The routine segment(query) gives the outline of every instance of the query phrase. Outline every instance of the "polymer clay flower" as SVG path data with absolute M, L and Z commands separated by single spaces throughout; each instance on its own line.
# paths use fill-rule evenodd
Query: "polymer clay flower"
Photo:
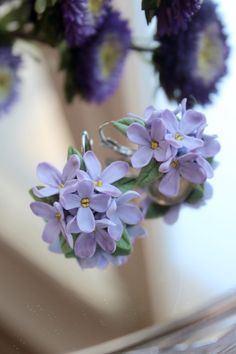
M 107 211 L 107 217 L 114 223 L 114 227 L 113 225 L 108 226 L 108 231 L 112 238 L 117 241 L 121 238 L 124 227 L 124 224 L 133 225 L 139 224 L 143 220 L 143 216 L 139 208 L 133 204 L 129 203 L 131 199 L 137 198 L 141 195 L 134 191 L 128 191 L 116 199 L 113 199 Z
M 61 200 L 63 206 L 65 210 L 77 209 L 76 218 L 79 229 L 83 232 L 93 232 L 95 229 L 95 221 L 94 212 L 98 212 L 103 213 L 107 211 L 108 205 L 110 198 L 108 195 L 102 194 L 94 194 L 94 183 L 88 180 L 83 180 L 78 183 L 76 193 L 64 193 Z
M 39 216 L 48 221 L 47 222 L 44 228 L 42 236 L 43 240 L 51 244 L 55 242 L 59 237 L 60 233 L 62 233 L 66 239 L 71 248 L 73 248 L 73 240 L 72 236 L 68 235 L 65 230 L 66 230 L 66 226 L 65 221 L 63 208 L 61 206 L 57 201 L 52 205 L 42 202 L 34 202 L 30 204 L 31 209 L 35 215 Z
M 78 173 L 78 177 L 91 179 L 94 182 L 95 190 L 99 192 L 107 194 L 111 196 L 118 196 L 122 193 L 119 189 L 111 184 L 115 182 L 127 175 L 129 167 L 128 163 L 123 161 L 116 161 L 107 166 L 102 172 L 102 170 L 100 161 L 97 158 L 93 151 L 89 151 L 84 154 L 83 158 L 86 165 L 87 173 L 81 171 Z
M 157 118 L 152 121 L 150 130 L 138 123 L 134 123 L 129 126 L 127 130 L 127 135 L 130 141 L 139 145 L 139 149 L 135 152 L 131 158 L 131 163 L 134 168 L 141 168 L 145 166 L 150 162 L 152 158 L 156 159 L 158 161 L 164 161 L 171 157 L 172 151 L 170 145 L 165 139 L 165 137 L 167 130 L 165 126 L 161 120 Z
M 204 0 L 200 9 L 192 18 L 187 31 L 180 32 L 176 35 L 159 37 L 160 46 L 155 50 L 152 61 L 160 79 L 160 83 L 169 99 L 174 99 L 178 101 L 185 97 L 193 97 L 196 102 L 201 104 L 205 104 L 211 102 L 211 95 L 217 91 L 217 85 L 220 80 L 226 73 L 226 60 L 229 54 L 229 48 L 227 44 L 227 38 L 221 20 L 216 11 L 216 6 L 211 0 Z
M 78 89 L 78 91 L 85 100 L 92 102 L 101 103 L 108 97 L 114 93 L 119 83 L 122 73 L 124 65 L 131 43 L 131 36 L 127 21 L 120 18 L 120 13 L 110 10 L 96 35 L 94 36 L 83 46 L 79 50 L 72 52 L 74 67 L 73 69 L 74 73 L 72 79 L 74 80 L 74 84 Z
M 176 116 L 172 111 L 166 110 L 163 114 L 163 121 L 168 131 L 168 132 L 165 136 L 166 141 L 168 141 L 173 147 L 178 148 L 185 148 L 189 151 L 193 150 L 199 147 L 202 147 L 204 143 L 201 139 L 196 138 L 193 134 L 197 132 L 198 128 L 205 124 L 206 120 L 204 115 L 194 110 L 187 110 L 179 121 Z
M 111 0 L 62 0 L 61 3 L 62 13 L 64 21 L 65 33 L 66 39 L 70 46 L 80 46 L 86 42 L 91 36 L 95 35 L 98 29 L 101 25 L 107 15 Z
M 18 94 L 18 89 L 20 82 L 19 73 L 19 69 L 22 63 L 21 56 L 13 54 L 12 48 L 4 46 L 0 48 L 0 115 L 5 112 L 6 113 L 17 98 Z
M 180 178 L 182 177 L 186 180 L 192 183 L 196 184 L 200 184 L 204 183 L 207 177 L 206 173 L 204 169 L 197 161 L 198 155 L 194 153 L 190 153 L 177 157 L 172 158 L 165 162 L 160 165 L 159 170 L 160 172 L 165 173 L 161 180 L 159 186 L 159 191 L 164 195 L 170 197 L 174 197 L 178 194 L 180 186 Z

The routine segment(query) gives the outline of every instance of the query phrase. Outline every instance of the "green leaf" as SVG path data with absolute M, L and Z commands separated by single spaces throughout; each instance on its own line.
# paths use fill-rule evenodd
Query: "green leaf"
M 139 118 L 129 117 L 125 117 L 123 118 L 122 118 L 117 121 L 113 121 L 112 124 L 115 128 L 123 134 L 126 135 L 127 128 L 132 124 L 134 123 L 138 123 L 144 126 L 145 124 L 143 120 Z
M 85 170 L 86 170 L 82 155 L 81 154 L 77 149 L 72 146 L 69 146 L 67 156 L 67 160 L 73 155 L 75 154 L 76 155 L 80 158 L 80 169 Z
M 114 183 L 112 184 L 118 188 L 123 192 L 124 192 L 135 189 L 136 183 L 137 185 L 136 177 L 125 177 Z
M 60 234 L 60 243 L 61 249 L 64 254 L 66 258 L 71 258 L 76 257 L 73 249 L 71 249 L 67 242 L 62 234 Z
M 153 202 L 149 207 L 145 216 L 146 219 L 149 219 L 161 217 L 171 208 L 168 206 L 162 206 L 157 204 Z
M 116 247 L 116 251 L 111 255 L 115 256 L 126 256 L 130 254 L 131 254 L 132 250 L 132 245 L 127 231 L 125 227 L 123 231 L 122 237 L 117 243 Z
M 161 0 L 142 0 L 142 10 L 153 9 L 157 9 L 160 5 Z
M 146 166 L 142 168 L 138 177 L 137 178 L 137 186 L 143 188 L 147 186 L 161 178 L 162 174 L 162 173 L 159 172 L 159 165 L 155 159 L 152 159 L 150 163 Z
M 14 22 L 18 24 L 18 26 L 17 30 L 18 30 L 25 24 L 28 19 L 30 15 L 30 4 L 25 2 L 26 3 L 22 3 L 20 7 L 14 8 L 9 12 L 5 15 L 0 17 L 0 31 L 2 31 L 4 32 L 9 24 Z M 7 36 L 8 32 L 7 31 L 3 34 Z M 0 38 L 1 37 L 3 36 L 2 32 Z M 11 34 L 11 32 L 8 33 Z
M 55 204 L 53 203 L 59 200 L 58 195 L 56 195 L 48 197 L 40 198 L 34 195 L 33 190 L 34 189 L 30 189 L 29 192 L 30 195 L 35 201 L 42 202 L 52 205 Z M 38 189 L 45 188 L 42 186 L 37 186 Z
M 204 185 L 196 185 L 193 190 L 190 194 L 186 200 L 186 202 L 191 203 L 189 204 L 194 204 L 199 201 L 199 200 L 203 198 L 204 192 Z
M 36 0 L 35 5 L 35 10 L 39 15 L 43 14 L 47 7 L 48 3 L 48 1 L 46 0 Z

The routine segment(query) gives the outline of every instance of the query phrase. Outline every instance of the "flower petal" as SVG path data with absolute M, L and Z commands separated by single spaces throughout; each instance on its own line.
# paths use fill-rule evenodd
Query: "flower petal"
M 90 233 L 84 234 L 86 233 L 81 233 L 77 239 L 75 243 L 75 253 L 78 257 L 83 258 L 89 258 L 94 256 L 96 249 L 96 240 L 94 234 L 95 233 Z
M 203 124 L 205 124 L 206 120 L 205 116 L 201 113 L 190 109 L 186 111 L 186 112 L 183 116 L 180 122 L 180 130 L 185 134 L 189 134 L 195 131 Z
M 150 137 L 148 132 L 146 128 L 140 124 L 136 123 L 133 123 L 128 127 L 127 132 L 128 139 L 132 142 L 139 145 L 149 146 L 150 144 Z
M 94 185 L 92 181 L 86 180 L 81 180 L 83 181 L 79 181 L 78 186 L 78 193 L 81 199 L 82 198 L 88 198 L 93 195 L 94 189 Z
M 79 170 L 80 166 L 80 160 L 78 156 L 74 154 L 70 157 L 65 166 L 62 173 L 62 179 L 64 182 L 64 183 L 68 180 L 69 180 L 73 179 L 76 175 L 76 172 Z
M 64 208 L 64 209 L 68 210 L 72 209 L 77 208 L 81 205 L 80 202 L 81 198 L 78 195 L 69 193 L 67 194 L 63 194 L 60 199 L 61 203 Z
M 134 205 L 128 204 L 124 205 L 120 206 L 122 207 L 118 207 L 117 212 L 120 219 L 125 223 L 130 225 L 134 225 L 140 223 L 143 219 L 143 215 L 139 209 Z
M 171 155 L 173 156 L 175 153 L 173 155 L 172 155 L 172 151 L 171 147 L 170 147 L 169 143 L 163 141 L 160 143 L 160 147 L 158 149 L 154 150 L 154 158 L 158 161 L 160 162 L 165 161 L 171 157 Z M 173 149 L 174 151 L 174 148 Z
M 106 252 L 111 254 L 115 251 L 116 247 L 116 243 L 108 234 L 105 230 L 99 229 L 101 230 L 97 230 L 95 234 L 96 236 L 96 240 L 100 247 Z
M 100 176 L 101 172 L 101 166 L 100 162 L 97 158 L 93 151 L 87 151 L 84 155 L 83 157 L 87 170 L 89 174 L 93 180 L 97 180 Z
M 58 194 L 59 194 L 59 189 L 57 188 L 50 187 L 46 187 L 38 189 L 37 187 L 34 187 L 32 191 L 34 195 L 40 198 L 52 196 Z
M 32 202 L 30 205 L 30 207 L 32 211 L 35 215 L 39 216 L 47 220 L 54 219 L 56 211 L 54 207 L 46 203 L 42 202 Z
M 126 203 L 133 199 L 141 197 L 140 196 L 140 194 L 138 192 L 134 191 L 128 191 L 121 195 L 117 200 L 117 205 L 121 206 L 121 205 Z
M 80 207 L 77 214 L 77 222 L 78 226 L 81 231 L 89 233 L 95 230 L 95 219 L 93 214 L 90 208 L 86 208 Z
M 112 226 L 116 225 L 110 220 L 105 218 L 98 220 L 96 220 L 96 229 L 103 229 L 109 227 L 107 226 Z
M 116 241 L 119 241 L 121 239 L 124 227 L 123 223 L 121 222 L 119 218 L 114 219 L 114 218 L 111 220 L 117 224 L 114 226 L 109 226 L 108 228 L 108 232 L 112 239 Z
M 154 119 L 151 124 L 151 136 L 152 140 L 159 142 L 164 138 L 166 132 L 166 128 L 162 120 L 160 119 Z
M 56 220 L 50 220 L 45 226 L 44 228 L 42 237 L 45 242 L 49 243 L 53 243 L 58 237 L 60 233 L 60 223 Z
M 62 184 L 62 176 L 61 174 L 55 167 L 48 163 L 44 162 L 42 163 L 40 163 L 37 168 L 37 176 L 39 180 L 48 185 L 53 187 L 57 187 L 61 182 Z
M 133 167 L 136 168 L 141 168 L 147 165 L 151 160 L 153 156 L 153 151 L 150 147 L 144 146 L 142 146 L 137 150 L 131 158 L 131 162 Z
M 200 156 L 197 159 L 197 163 L 202 167 L 206 174 L 207 178 L 212 178 L 214 175 L 213 169 L 211 165 L 207 160 Z
M 179 173 L 176 169 L 172 169 L 166 174 L 164 176 L 161 181 L 159 185 L 159 191 L 164 195 L 170 197 L 174 197 L 178 194 L 180 186 L 180 178 Z
M 90 201 L 90 207 L 94 210 L 98 212 L 106 212 L 107 210 L 110 199 L 110 196 L 103 194 L 97 194 L 93 196 Z
M 96 187 L 95 185 L 95 189 L 100 192 L 106 194 L 110 196 L 117 197 L 121 195 L 121 191 L 116 187 L 110 184 L 105 184 L 100 187 Z
M 181 176 L 188 181 L 197 184 L 202 184 L 206 179 L 206 174 L 204 170 L 195 162 L 187 162 L 183 164 L 182 164 L 180 168 L 179 169 Z
M 101 175 L 101 180 L 106 184 L 110 184 L 121 179 L 122 178 L 127 175 L 129 168 L 129 166 L 127 162 L 121 161 L 115 161 L 117 162 L 112 162 L 110 165 L 105 168 Z
M 170 133 L 175 133 L 178 129 L 178 122 L 176 117 L 174 113 L 169 110 L 164 110 L 162 116 L 163 122 L 165 126 Z
M 182 146 L 187 148 L 190 151 L 198 148 L 203 146 L 204 144 L 203 140 L 190 136 L 184 136 L 184 139 L 180 142 L 182 142 Z

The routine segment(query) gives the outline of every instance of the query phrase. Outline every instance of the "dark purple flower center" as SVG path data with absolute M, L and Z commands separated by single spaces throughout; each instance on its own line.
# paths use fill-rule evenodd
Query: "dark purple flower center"
M 86 208 L 88 208 L 90 206 L 90 202 L 89 198 L 82 198 L 80 202 L 81 206 L 81 207 Z

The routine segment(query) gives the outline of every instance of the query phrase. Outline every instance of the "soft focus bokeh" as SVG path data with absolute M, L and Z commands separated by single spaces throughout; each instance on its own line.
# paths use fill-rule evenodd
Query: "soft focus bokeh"
M 105 270 L 81 270 L 75 260 L 66 259 L 62 256 L 50 253 L 41 238 L 43 222 L 32 214 L 29 207 L 30 199 L 28 189 L 38 183 L 35 174 L 37 163 L 47 161 L 60 168 L 65 164 L 67 145 L 74 144 L 79 148 L 81 143 L 81 132 L 86 129 L 94 140 L 94 148 L 99 157 L 105 160 L 111 153 L 99 144 L 97 131 L 100 124 L 123 116 L 129 111 L 141 115 L 147 105 L 152 104 L 162 108 L 175 106 L 169 104 L 161 90 L 153 94 L 157 84 L 153 75 L 153 69 L 136 53 L 130 55 L 119 91 L 105 105 L 87 105 L 78 98 L 71 106 L 66 105 L 62 89 L 62 76 L 57 74 L 57 58 L 53 50 L 42 46 L 37 48 L 22 42 L 17 43 L 16 50 L 24 55 L 24 63 L 21 73 L 23 85 L 19 101 L 8 114 L 0 118 L 0 177 L 1 187 L 0 210 L 0 277 L 1 285 L 0 308 L 0 353 L 67 353 L 127 334 L 154 324 L 162 324 L 196 310 L 200 306 L 235 287 L 236 248 L 235 193 L 236 170 L 234 164 L 236 117 L 234 106 L 234 96 L 236 79 L 235 54 L 236 32 L 234 14 L 234 4 L 231 0 L 219 4 L 232 48 L 229 63 L 229 75 L 221 84 L 218 96 L 214 97 L 213 104 L 204 109 L 209 125 L 209 133 L 217 133 L 223 149 L 218 156 L 219 166 L 211 183 L 215 193 L 205 207 L 198 210 L 193 208 L 182 208 L 178 221 L 170 227 L 161 220 L 146 221 L 145 226 L 148 232 L 148 238 L 137 241 L 134 251 L 127 264 L 119 268 L 109 267 Z M 144 16 L 140 9 L 140 2 L 116 0 L 116 5 L 129 18 L 136 37 L 143 40 L 151 34 L 152 28 L 147 28 Z

